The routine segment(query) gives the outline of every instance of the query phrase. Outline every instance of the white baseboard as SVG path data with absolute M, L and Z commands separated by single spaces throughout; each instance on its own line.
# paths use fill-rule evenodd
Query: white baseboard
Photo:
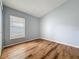
M 73 47 L 78 48 L 79 48 L 79 46 L 74 45 L 66 43 L 59 41 L 58 41 L 54 39 L 46 38 L 41 38 L 44 39 L 51 41 L 62 44 Z
M 32 39 L 28 39 L 24 41 L 19 42 L 8 45 L 2 47 L 4 48 L 14 45 L 20 44 L 26 42 L 36 39 L 40 39 L 39 38 L 36 38 Z
M 77 46 L 70 44 L 59 41 L 55 40 L 56 39 L 45 38 L 39 37 L 41 38 L 39 39 L 43 39 L 51 41 L 62 44 L 73 47 L 78 48 L 79 48 L 79 46 Z M 32 39 L 20 42 L 12 44 L 5 46 L 3 46 L 3 48 L 14 45 L 26 42 L 36 39 L 38 39 L 40 38 L 36 38 Z

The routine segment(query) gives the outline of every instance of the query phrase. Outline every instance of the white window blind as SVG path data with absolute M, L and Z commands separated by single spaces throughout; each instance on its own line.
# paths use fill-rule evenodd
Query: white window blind
M 18 38 L 25 37 L 25 19 L 20 17 L 12 16 L 10 16 L 10 39 L 13 39 Z

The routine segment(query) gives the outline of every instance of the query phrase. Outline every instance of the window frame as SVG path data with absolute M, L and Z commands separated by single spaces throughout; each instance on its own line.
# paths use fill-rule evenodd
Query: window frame
M 16 16 L 10 15 L 10 40 L 13 39 L 25 37 L 25 18 Z M 24 27 L 21 26 L 22 29 L 23 27 L 23 30 L 23 34 L 22 32 L 18 33 L 15 34 L 15 32 L 13 35 L 12 30 L 13 26 L 16 27 L 20 27 L 15 25 L 13 25 L 13 21 L 14 22 L 16 22 L 16 24 L 20 23 L 18 24 L 22 23 L 24 25 L 22 26 Z M 18 20 L 19 20 L 19 21 L 18 22 Z M 22 22 L 22 20 L 23 20 L 23 21 Z

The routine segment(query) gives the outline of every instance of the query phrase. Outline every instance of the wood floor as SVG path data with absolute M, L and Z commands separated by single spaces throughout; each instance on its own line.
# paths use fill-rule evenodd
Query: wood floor
M 21 44 L 20 44 L 13 46 L 8 47 L 4 49 L 3 48 L 2 57 L 0 58 L 5 59 L 79 59 L 79 49 L 71 47 L 64 45 L 49 41 L 40 39 L 36 40 L 35 40 Z

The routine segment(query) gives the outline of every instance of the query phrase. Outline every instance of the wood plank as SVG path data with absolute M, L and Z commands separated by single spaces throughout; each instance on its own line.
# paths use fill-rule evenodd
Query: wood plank
M 74 48 L 69 46 L 64 45 L 49 41 L 41 39 L 37 39 L 39 40 L 34 40 L 20 44 L 11 46 L 3 49 L 2 55 L 1 58 L 4 59 L 79 59 L 79 49 L 78 48 Z

